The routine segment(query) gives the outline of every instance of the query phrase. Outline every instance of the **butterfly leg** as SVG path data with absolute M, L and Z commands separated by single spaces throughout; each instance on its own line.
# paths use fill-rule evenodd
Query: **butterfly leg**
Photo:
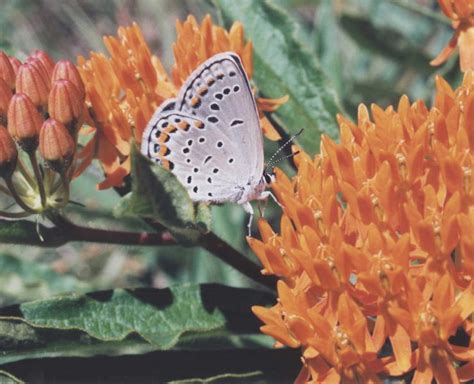
M 249 220 L 247 225 L 248 231 L 248 236 L 251 236 L 251 225 L 253 220 L 254 212 L 252 205 L 251 206 L 250 202 L 246 202 L 246 203 L 242 205 L 242 206 L 246 212 L 250 215 Z
M 278 201 L 273 193 L 269 191 L 263 191 L 258 199 L 259 200 L 267 200 L 269 197 L 273 199 L 276 204 L 281 208 L 283 209 L 283 207 Z

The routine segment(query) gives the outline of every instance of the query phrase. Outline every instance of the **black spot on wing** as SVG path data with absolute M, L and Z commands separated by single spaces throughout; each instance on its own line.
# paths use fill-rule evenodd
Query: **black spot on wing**
M 238 119 L 234 119 L 230 124 L 231 127 L 236 127 L 234 126 L 240 125 L 244 123 L 243 120 Z

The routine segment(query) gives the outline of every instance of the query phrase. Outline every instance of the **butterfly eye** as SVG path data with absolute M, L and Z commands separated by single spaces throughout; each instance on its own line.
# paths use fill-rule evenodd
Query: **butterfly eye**
M 274 175 L 269 174 L 265 173 L 263 174 L 263 178 L 266 184 L 270 184 L 275 180 Z

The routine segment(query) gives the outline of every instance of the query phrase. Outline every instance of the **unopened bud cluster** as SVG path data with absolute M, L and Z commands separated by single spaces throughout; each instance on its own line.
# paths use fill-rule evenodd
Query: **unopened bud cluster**
M 23 62 L 0 51 L 0 176 L 4 181 L 11 195 L 22 209 L 30 213 L 38 213 L 50 208 L 62 207 L 67 203 L 69 185 L 73 172 L 78 131 L 83 122 L 85 92 L 84 85 L 74 64 L 64 59 L 55 63 L 44 51 L 36 51 Z

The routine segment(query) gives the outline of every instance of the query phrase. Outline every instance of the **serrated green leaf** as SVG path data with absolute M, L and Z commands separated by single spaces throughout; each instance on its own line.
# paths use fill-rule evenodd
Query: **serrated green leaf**
M 250 311 L 250 305 L 267 304 L 272 301 L 271 295 L 256 290 L 231 288 L 214 284 L 207 285 L 188 285 L 178 286 L 167 289 L 144 289 L 107 291 L 83 295 L 75 294 L 21 304 L 17 309 L 26 321 L 33 326 L 66 330 L 73 329 L 85 332 L 91 337 L 104 341 L 112 341 L 123 340 L 132 333 L 136 333 L 150 343 L 161 349 L 170 349 L 184 336 L 202 337 L 206 338 L 218 332 L 244 333 L 255 332 L 258 328 L 258 323 Z
M 89 357 L 97 355 L 107 355 L 112 356 L 126 354 L 141 354 L 156 350 L 155 346 L 138 337 L 129 337 L 125 340 L 104 342 L 93 338 L 82 332 L 75 330 L 65 330 L 49 329 L 33 326 L 27 323 L 24 319 L 12 317 L 2 317 L 0 320 L 0 365 L 2 365 L 26 359 L 35 359 L 72 356 L 77 357 Z
M 186 189 L 179 181 L 174 174 L 161 166 L 153 163 L 139 153 L 135 145 L 132 145 L 132 192 L 124 197 L 114 211 L 118 217 L 135 216 L 156 220 L 169 229 L 177 240 L 185 244 L 191 245 L 195 243 L 201 234 L 209 231 L 211 219 L 209 207 L 203 204 L 195 205 L 189 196 Z
M 254 79 L 261 93 L 266 97 L 274 98 L 288 95 L 290 100 L 277 110 L 276 115 L 279 121 L 289 134 L 295 134 L 304 127 L 305 132 L 297 138 L 298 144 L 304 148 L 308 153 L 313 154 L 319 150 L 319 137 L 322 132 L 334 138 L 337 136 L 338 129 L 336 121 L 336 115 L 341 109 L 336 93 L 311 52 L 297 37 L 302 35 L 298 31 L 299 27 L 291 19 L 285 11 L 277 7 L 266 0 L 245 0 L 237 2 L 232 0 L 213 0 L 227 27 L 235 21 L 243 22 L 246 38 L 253 42 L 254 74 Z

